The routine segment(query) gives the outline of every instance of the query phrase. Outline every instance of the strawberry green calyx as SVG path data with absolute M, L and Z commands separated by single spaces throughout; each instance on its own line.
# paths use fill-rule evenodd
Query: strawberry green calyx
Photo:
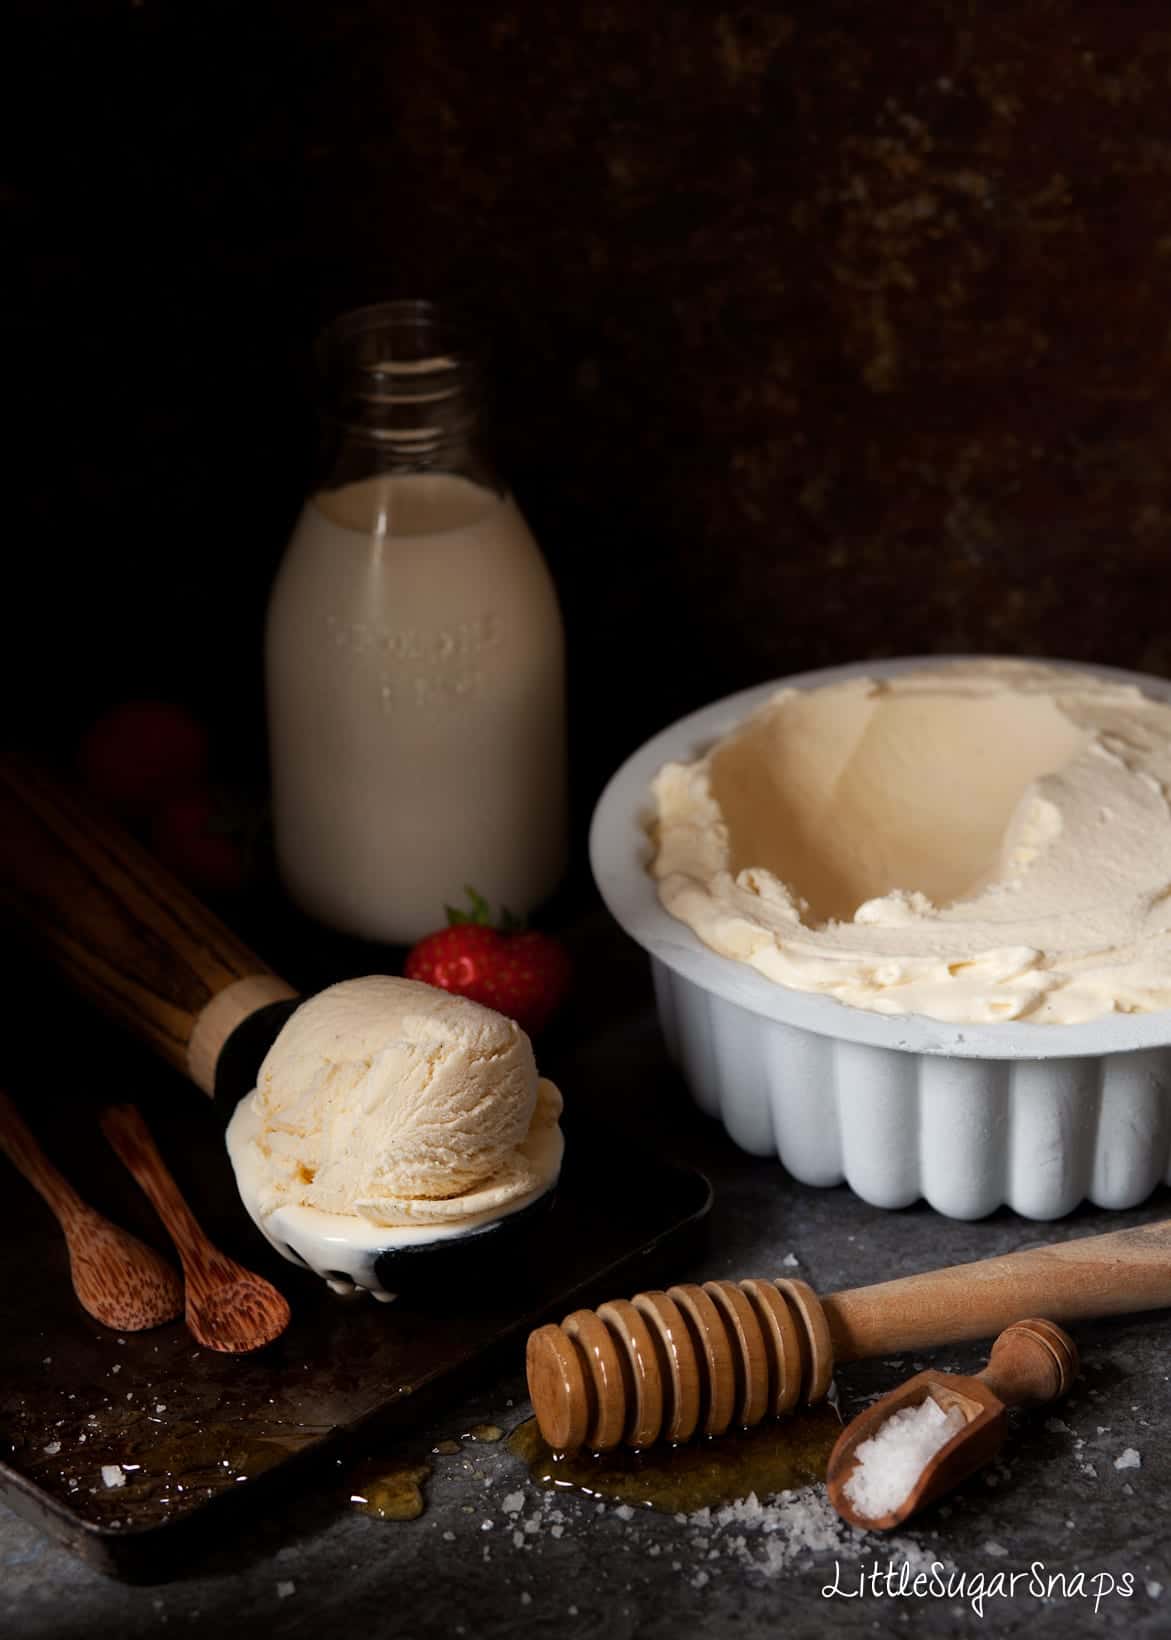
M 464 885 L 471 907 L 470 912 L 445 904 L 448 927 L 481 926 L 495 929 L 502 933 L 516 933 L 526 928 L 525 920 L 516 916 L 506 908 L 502 907 L 499 920 L 494 919 L 488 902 L 472 885 Z

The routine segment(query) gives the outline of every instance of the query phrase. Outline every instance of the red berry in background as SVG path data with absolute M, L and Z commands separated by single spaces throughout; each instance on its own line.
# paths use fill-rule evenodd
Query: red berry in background
M 571 974 L 570 957 L 560 942 L 546 934 L 513 926 L 510 917 L 500 929 L 491 925 L 487 904 L 471 888 L 472 913 L 448 910 L 449 926 L 423 938 L 409 953 L 405 966 L 405 976 L 457 993 L 514 1018 L 530 1036 L 545 1026 L 568 993 Z
M 150 822 L 150 847 L 157 858 L 193 889 L 213 895 L 233 894 L 243 886 L 247 871 L 246 854 L 240 843 L 228 830 L 210 792 L 196 790 L 168 800 L 157 808 Z
M 206 776 L 209 758 L 209 741 L 206 727 L 185 708 L 165 701 L 127 701 L 103 713 L 86 731 L 79 749 L 79 768 L 87 787 L 110 807 L 123 814 L 143 814 L 169 798 L 199 786 Z

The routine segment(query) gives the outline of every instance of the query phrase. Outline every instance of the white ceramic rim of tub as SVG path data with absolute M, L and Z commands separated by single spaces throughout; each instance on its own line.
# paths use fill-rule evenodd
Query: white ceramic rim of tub
M 1108 1055 L 1171 1044 L 1171 1009 L 1143 1014 L 1112 1014 L 1073 1026 L 1013 1022 L 953 1024 L 918 1015 L 883 1015 L 850 1006 L 831 997 L 794 990 L 771 981 L 747 965 L 716 953 L 662 906 L 647 867 L 651 852 L 645 824 L 652 816 L 650 783 L 665 762 L 694 760 L 781 687 L 811 688 L 859 676 L 885 677 L 957 661 L 1013 659 L 1098 675 L 1134 685 L 1153 698 L 1171 702 L 1171 680 L 1111 667 L 1044 658 L 942 654 L 859 662 L 786 676 L 730 695 L 674 722 L 636 750 L 611 777 L 594 810 L 588 845 L 593 875 L 609 911 L 626 932 L 654 958 L 690 982 L 760 1016 L 840 1040 L 916 1053 L 999 1060 L 1036 1060 L 1063 1057 Z

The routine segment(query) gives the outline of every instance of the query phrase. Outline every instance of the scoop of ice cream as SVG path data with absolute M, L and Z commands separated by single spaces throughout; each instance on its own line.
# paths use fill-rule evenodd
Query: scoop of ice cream
M 387 1226 L 449 1222 L 504 1206 L 548 1182 L 538 1165 L 561 1111 L 561 1098 L 553 1084 L 539 1078 L 530 1040 L 515 1022 L 475 1002 L 408 979 L 374 976 L 338 983 L 301 1005 L 282 1029 L 260 1068 L 257 1088 L 248 1096 L 245 1131 L 261 1181 L 259 1207 L 264 1214 L 289 1204 L 352 1215 Z

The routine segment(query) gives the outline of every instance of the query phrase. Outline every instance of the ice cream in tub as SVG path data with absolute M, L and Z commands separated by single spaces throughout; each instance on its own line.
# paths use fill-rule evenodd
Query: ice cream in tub
M 877 1206 L 903 1206 L 921 1196 L 950 1215 L 975 1218 L 1005 1203 L 1038 1219 L 1062 1215 L 1087 1196 L 1101 1206 L 1131 1207 L 1168 1175 L 1171 1147 L 1171 685 L 1138 675 L 1038 662 L 934 658 L 844 667 L 765 684 L 694 714 L 656 736 L 617 772 L 596 809 L 590 844 L 595 877 L 612 913 L 650 953 L 664 1035 L 698 1101 L 750 1152 L 778 1154 L 795 1176 L 812 1185 L 845 1182 Z

